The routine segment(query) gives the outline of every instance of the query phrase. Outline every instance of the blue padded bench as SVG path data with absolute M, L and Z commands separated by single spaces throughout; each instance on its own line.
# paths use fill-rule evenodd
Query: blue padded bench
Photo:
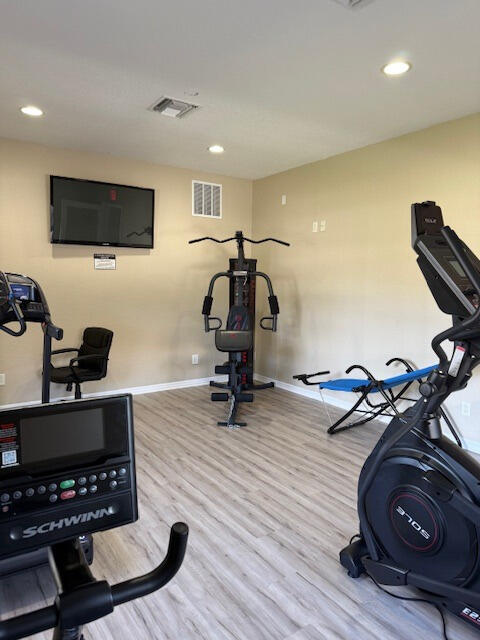
M 371 372 L 361 365 L 352 365 L 346 371 L 346 375 L 355 370 L 360 370 L 365 374 L 366 378 L 342 378 L 323 381 L 310 381 L 313 377 L 329 374 L 329 371 L 323 371 L 311 374 L 299 374 L 292 377 L 308 385 L 318 385 L 320 392 L 325 389 L 340 392 L 351 392 L 360 394 L 358 399 L 344 415 L 328 428 L 328 434 L 334 434 L 364 424 L 380 416 L 386 416 L 391 417 L 398 412 L 396 406 L 399 401 L 403 400 L 412 402 L 413 399 L 405 395 L 414 382 L 421 383 L 436 367 L 431 366 L 420 369 L 414 369 L 410 363 L 404 359 L 395 357 L 386 362 L 386 367 L 396 362 L 402 365 L 407 369 L 405 373 L 382 380 L 376 379 Z M 461 442 L 449 418 L 442 409 L 441 414 L 457 443 L 461 446 Z M 383 397 L 375 403 L 368 398 L 372 394 L 379 394 Z M 360 413 L 361 417 L 345 424 L 346 420 L 355 413 Z M 365 402 L 367 409 L 359 408 Z

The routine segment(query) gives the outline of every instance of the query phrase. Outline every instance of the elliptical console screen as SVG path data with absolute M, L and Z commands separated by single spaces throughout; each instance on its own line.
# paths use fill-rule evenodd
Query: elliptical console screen
M 451 266 L 461 278 L 465 278 L 467 277 L 464 271 L 459 263 L 456 259 L 451 258 L 447 260 Z
M 100 453 L 105 450 L 105 438 L 104 413 L 102 407 L 75 413 L 31 417 L 20 420 L 21 448 L 23 464 L 30 464 L 48 460 L 53 458 L 57 459 L 87 453 L 96 452 Z
M 417 261 L 426 279 L 428 285 L 440 309 L 446 313 L 462 317 L 472 315 L 479 306 L 480 301 L 471 281 L 442 234 L 443 218 L 440 207 L 434 201 L 412 204 L 412 240 L 413 246 L 419 256 Z M 466 260 L 476 272 L 480 275 L 480 261 L 464 242 L 457 238 L 458 250 L 463 252 Z

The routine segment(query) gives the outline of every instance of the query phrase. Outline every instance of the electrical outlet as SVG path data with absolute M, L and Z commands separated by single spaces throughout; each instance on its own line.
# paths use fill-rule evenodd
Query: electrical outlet
M 326 220 L 321 220 L 320 223 L 320 232 L 325 232 L 326 230 Z
M 0 386 L 2 386 L 6 384 L 6 374 L 2 373 L 0 373 Z
M 316 233 L 317 231 L 318 233 L 318 221 L 313 221 L 312 228 L 312 232 Z
M 192 354 L 192 365 L 198 365 L 199 363 L 199 355 L 197 354 Z
M 286 195 L 282 195 L 281 198 L 281 203 L 282 205 L 286 205 L 287 201 L 287 197 Z
M 467 416 L 468 418 L 471 414 L 471 403 L 462 401 L 464 402 L 461 403 L 461 412 L 462 416 Z

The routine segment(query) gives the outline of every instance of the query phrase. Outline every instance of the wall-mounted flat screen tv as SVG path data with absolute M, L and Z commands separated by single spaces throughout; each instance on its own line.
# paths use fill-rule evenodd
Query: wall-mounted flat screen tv
M 154 208 L 154 190 L 101 182 L 54 176 L 50 177 L 51 243 L 153 248 Z

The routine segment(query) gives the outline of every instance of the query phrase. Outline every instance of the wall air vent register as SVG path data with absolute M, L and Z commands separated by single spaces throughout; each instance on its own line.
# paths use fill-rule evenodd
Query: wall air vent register
M 222 218 L 222 185 L 194 180 L 192 183 L 192 215 L 219 219 Z

